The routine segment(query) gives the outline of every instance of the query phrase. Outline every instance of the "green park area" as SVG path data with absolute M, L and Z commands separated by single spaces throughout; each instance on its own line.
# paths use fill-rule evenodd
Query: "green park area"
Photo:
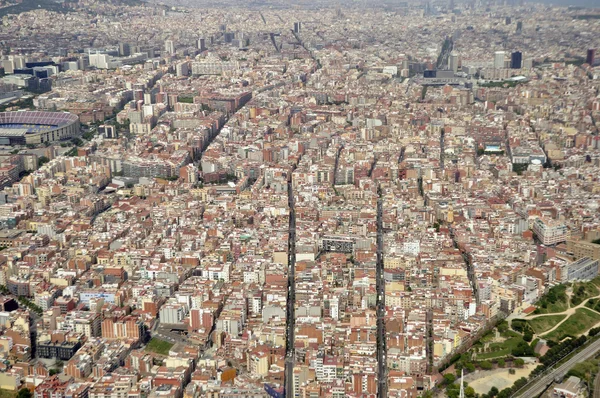
M 532 315 L 522 320 L 512 320 L 513 329 L 523 328 L 524 321 L 538 337 L 557 342 L 569 336 L 576 337 L 586 333 L 591 328 L 600 323 L 600 276 L 590 281 L 558 285 L 551 288 L 536 304 L 537 308 Z M 515 321 L 518 327 L 515 328 Z
M 549 314 L 561 312 L 565 311 L 569 308 L 568 299 L 567 294 L 566 296 L 567 285 L 559 285 L 551 288 L 546 295 L 545 295 L 538 301 L 536 311 L 535 309 L 534 314 Z
M 528 320 L 528 322 L 532 329 L 535 334 L 541 334 L 551 329 L 566 318 L 566 315 L 549 315 L 535 318 Z
M 173 346 L 173 344 L 166 341 L 155 338 L 152 338 L 148 343 L 146 347 L 146 351 L 152 352 L 161 355 L 165 355 L 166 357 L 169 353 L 169 351 Z
M 571 297 L 571 307 L 577 306 L 587 299 L 599 295 L 598 286 L 598 280 L 597 278 L 592 281 L 588 282 L 583 282 L 575 284 L 573 288 L 573 293 Z
M 533 355 L 533 351 L 529 344 L 532 339 L 532 333 L 522 334 L 516 331 L 510 330 L 506 322 L 501 322 L 497 327 L 497 332 L 493 330 L 487 333 L 474 345 L 473 350 L 475 352 L 477 360 L 490 360 L 498 358 L 503 358 L 511 355 L 516 357 Z
M 566 337 L 570 336 L 572 337 L 576 337 L 586 332 L 596 324 L 600 323 L 600 314 L 585 308 L 578 308 L 571 316 L 554 330 L 542 336 L 545 338 L 556 341 L 560 341 Z
M 585 306 L 593 310 L 598 311 L 600 312 L 600 299 L 591 299 L 589 300 L 588 300 Z

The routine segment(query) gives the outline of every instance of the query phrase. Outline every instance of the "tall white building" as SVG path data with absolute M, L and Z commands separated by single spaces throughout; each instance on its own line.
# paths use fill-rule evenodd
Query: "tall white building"
M 170 54 L 174 54 L 175 52 L 175 45 L 173 41 L 171 40 L 166 40 L 165 43 L 165 51 Z
M 449 57 L 448 62 L 448 69 L 453 71 L 455 74 L 458 70 L 458 66 L 459 56 L 457 52 L 453 51 L 452 51 Z
M 112 69 L 120 67 L 122 65 L 121 61 L 107 54 L 95 53 L 97 54 L 89 54 L 89 66 L 98 68 L 99 69 Z
M 494 68 L 499 69 L 501 69 L 505 67 L 505 58 L 506 54 L 505 51 L 497 51 L 495 52 L 494 61 Z

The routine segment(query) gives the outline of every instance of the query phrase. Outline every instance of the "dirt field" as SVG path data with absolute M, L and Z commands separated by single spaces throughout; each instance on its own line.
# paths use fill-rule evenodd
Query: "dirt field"
M 516 373 L 513 375 L 509 374 L 508 368 L 504 368 L 487 371 L 481 371 L 465 376 L 465 381 L 468 381 L 469 386 L 473 387 L 476 393 L 483 394 L 487 394 L 494 385 L 499 390 L 512 386 L 516 380 L 522 377 L 528 377 L 530 373 L 538 364 L 527 364 L 521 369 L 516 368 Z

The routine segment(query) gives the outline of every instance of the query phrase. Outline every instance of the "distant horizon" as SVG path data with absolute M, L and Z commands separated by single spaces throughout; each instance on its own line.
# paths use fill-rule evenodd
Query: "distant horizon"
M 593 9 L 600 9 L 600 2 L 597 0 L 536 0 L 531 2 L 551 5 L 564 6 L 575 6 L 588 8 Z

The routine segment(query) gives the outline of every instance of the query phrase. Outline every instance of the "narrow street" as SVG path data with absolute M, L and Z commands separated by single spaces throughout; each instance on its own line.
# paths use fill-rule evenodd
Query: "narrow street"
M 378 381 L 377 398 L 384 398 L 388 396 L 387 391 L 387 369 L 386 358 L 387 350 L 385 320 L 385 282 L 383 272 L 384 268 L 383 255 L 383 201 L 381 188 L 378 188 L 379 197 L 377 201 L 377 252 L 376 275 L 376 287 L 377 295 L 376 302 L 377 324 L 377 358 L 378 365 L 377 377 Z
M 295 253 L 296 227 L 294 195 L 292 184 L 292 172 L 288 177 L 288 196 L 289 218 L 288 245 L 288 291 L 286 317 L 286 350 L 285 363 L 284 382 L 285 396 L 290 397 L 294 396 L 294 380 L 293 376 L 294 362 L 295 317 Z

